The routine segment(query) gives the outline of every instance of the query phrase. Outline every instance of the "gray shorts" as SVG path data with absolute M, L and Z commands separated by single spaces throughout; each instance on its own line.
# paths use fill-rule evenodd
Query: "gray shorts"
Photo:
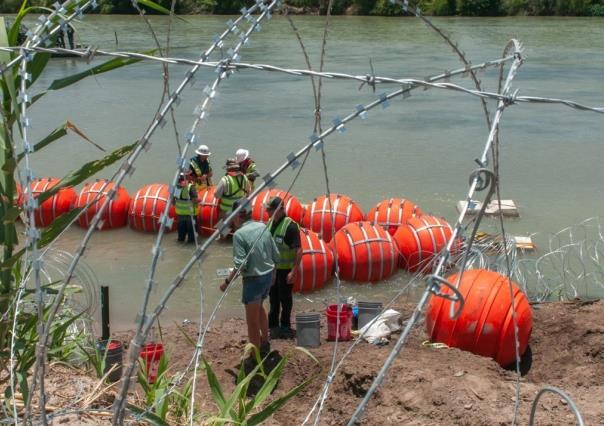
M 242 303 L 245 305 L 256 302 L 262 301 L 268 297 L 273 280 L 273 273 L 271 272 L 265 275 L 257 276 L 243 277 Z

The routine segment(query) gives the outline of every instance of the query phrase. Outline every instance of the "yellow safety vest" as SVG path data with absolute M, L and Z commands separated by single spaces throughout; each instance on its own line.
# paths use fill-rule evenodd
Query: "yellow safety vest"
M 177 215 L 186 216 L 190 216 L 195 214 L 195 207 L 193 202 L 190 196 L 190 191 L 193 183 L 189 183 L 189 184 L 181 189 L 179 196 L 175 201 L 175 211 Z
M 277 227 L 272 232 L 272 220 L 269 224 L 269 228 L 277 246 L 280 254 L 280 260 L 276 265 L 276 269 L 293 269 L 296 256 L 297 248 L 290 248 L 285 242 L 285 236 L 290 223 L 293 223 L 297 225 L 297 223 L 290 218 L 286 216 L 281 221 Z
M 232 211 L 232 207 L 235 201 L 242 198 L 246 195 L 245 189 L 247 186 L 248 181 L 245 175 L 239 174 L 234 176 L 226 174 L 222 179 L 224 179 L 224 188 L 222 196 L 220 200 L 220 209 L 227 214 Z

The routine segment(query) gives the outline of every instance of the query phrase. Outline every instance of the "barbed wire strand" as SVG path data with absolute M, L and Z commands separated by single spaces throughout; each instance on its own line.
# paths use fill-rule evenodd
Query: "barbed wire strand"
M 146 311 L 150 293 L 154 283 L 154 275 L 161 251 L 161 241 L 166 226 L 171 226 L 171 222 L 168 218 L 168 213 L 171 202 L 170 196 L 163 212 L 157 239 L 152 251 L 152 264 L 149 272 L 143 304 L 138 322 L 137 331 L 131 342 L 128 354 L 128 361 L 122 377 L 122 385 L 116 398 L 113 423 L 118 425 L 123 419 L 123 411 L 130 379 L 133 373 L 140 350 L 148 333 L 149 324 L 143 325 L 147 320 Z M 173 189 L 180 172 L 186 163 L 186 158 L 187 147 L 195 141 L 195 130 L 197 126 L 207 115 L 207 109 L 210 102 L 216 95 L 216 90 L 222 80 L 228 77 L 228 71 L 218 68 L 219 74 L 210 88 L 205 90 L 206 96 L 201 105 L 201 111 L 195 119 L 190 132 L 187 137 L 185 147 L 182 154 L 179 158 L 172 184 Z M 265 8 L 258 19 L 254 21 L 246 31 L 230 54 L 230 59 L 236 59 L 241 48 L 246 42 L 250 34 L 257 26 L 259 22 L 267 16 L 276 5 L 278 1 L 271 1 Z M 258 7 L 265 4 L 260 0 Z M 242 13 L 241 20 L 246 15 Z M 230 32 L 231 27 L 226 31 Z
M 568 404 L 570 408 L 576 419 L 579 426 L 584 426 L 585 424 L 582 417 L 580 412 L 577 406 L 570 396 L 560 389 L 552 386 L 545 386 L 538 392 L 532 404 L 529 419 L 529 426 L 533 426 L 536 413 L 538 406 L 538 402 L 542 395 L 548 392 L 556 394 L 563 398 Z
M 466 204 L 460 213 L 457 223 L 443 253 L 438 262 L 434 273 L 427 280 L 427 286 L 405 328 L 366 394 L 353 413 L 348 423 L 351 426 L 360 418 L 367 404 L 383 380 L 387 372 L 402 348 L 413 326 L 417 321 L 426 304 L 430 297 L 431 292 L 436 290 L 441 286 L 434 281 L 438 281 L 443 285 L 445 280 L 440 275 L 459 231 L 460 225 L 468 210 L 471 198 L 479 183 L 479 177 L 477 173 L 472 179 Z M 492 122 L 492 126 L 484 148 L 483 153 L 478 162 L 484 166 L 487 162 L 487 156 L 503 112 L 507 105 L 504 101 L 500 101 L 495 115 Z M 506 47 L 506 51 L 513 48 L 515 58 L 511 66 L 502 93 L 507 94 L 510 89 L 511 82 L 516 74 L 518 68 L 522 63 L 519 44 L 515 40 L 511 40 Z M 451 301 L 450 305 L 453 311 L 455 302 Z M 449 286 L 450 290 L 455 289 Z

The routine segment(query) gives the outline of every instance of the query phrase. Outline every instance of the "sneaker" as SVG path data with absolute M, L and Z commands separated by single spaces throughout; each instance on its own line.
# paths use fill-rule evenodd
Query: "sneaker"
M 279 327 L 272 327 L 274 328 L 270 328 L 269 333 L 271 341 L 272 340 L 276 340 L 284 338 L 282 337 L 281 328 Z
M 280 327 L 280 332 L 281 338 L 286 339 L 294 339 L 296 336 L 296 330 L 295 330 L 290 327 L 286 326 L 287 327 Z

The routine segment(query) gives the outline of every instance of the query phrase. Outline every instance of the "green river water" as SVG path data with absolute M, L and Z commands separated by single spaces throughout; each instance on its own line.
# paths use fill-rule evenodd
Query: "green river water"
M 345 133 L 331 135 L 325 143 L 331 191 L 346 194 L 359 202 L 365 212 L 382 199 L 400 196 L 415 201 L 424 211 L 447 218 L 453 224 L 457 217 L 456 202 L 465 197 L 475 158 L 480 157 L 488 132 L 478 98 L 458 93 L 434 89 L 416 90 L 410 98 L 393 100 L 389 108 L 371 111 L 367 120 L 350 122 Z M 553 105 L 520 104 L 505 111 L 501 126 L 501 185 L 503 198 L 514 199 L 519 206 L 521 218 L 506 221 L 506 231 L 519 235 L 534 234 L 536 244 L 545 249 L 548 234 L 604 212 L 604 170 L 602 166 L 604 115 Z M 519 94 L 571 99 L 587 105 L 604 106 L 604 19 L 561 18 L 441 18 L 433 21 L 457 41 L 473 64 L 499 57 L 508 39 L 517 38 L 524 44 L 526 61 L 512 84 Z M 249 148 L 262 175 L 282 164 L 288 154 L 306 144 L 313 127 L 313 96 L 308 78 L 249 70 L 237 73 L 222 84 L 208 121 L 197 134 L 210 147 L 215 171 L 220 175 L 222 163 L 240 147 Z M 89 79 L 67 89 L 52 93 L 31 108 L 34 141 L 69 119 L 97 143 L 110 150 L 140 138 L 156 112 L 162 89 L 162 67 L 155 63 L 142 63 Z M 445 43 L 420 21 L 413 18 L 335 17 L 331 23 L 324 70 L 364 75 L 370 72 L 369 59 L 379 76 L 422 78 L 460 67 L 460 62 Z M 130 328 L 141 303 L 155 236 L 123 229 L 95 234 L 85 258 L 103 285 L 111 286 L 112 328 Z M 219 297 L 216 269 L 230 266 L 231 245 L 219 242 L 172 298 L 162 318 L 166 321 L 199 318 L 200 276 L 203 283 L 206 315 Z M 153 47 L 152 37 L 140 18 L 131 16 L 90 16 L 78 25 L 79 42 L 110 50 L 147 50 Z M 253 35 L 250 44 L 242 50 L 242 61 L 305 69 L 304 57 L 286 19 L 276 16 Z M 146 183 L 170 181 L 175 169 L 177 152 L 173 129 L 168 125 L 154 135 L 152 148 L 138 159 L 135 174 L 124 182 L 131 195 Z M 170 56 L 196 58 L 223 29 L 228 17 L 189 16 L 173 22 Z M 37 176 L 59 176 L 102 153 L 72 135 L 31 158 Z M 324 125 L 351 112 L 357 104 L 366 104 L 382 93 L 398 89 L 394 86 L 378 86 L 375 94 L 367 87 L 351 81 L 324 81 L 322 109 Z M 152 302 L 157 301 L 172 279 L 189 258 L 192 248 L 176 245 L 176 234 L 168 234 L 164 241 L 165 255 L 159 266 Z M 291 192 L 305 203 L 326 192 L 320 152 L 313 152 Z M 203 97 L 203 88 L 217 76 L 212 70 L 201 70 L 194 86 L 187 89 L 175 114 L 181 139 L 193 121 L 192 112 Z M 345 284 L 342 293 L 366 300 L 386 300 L 411 278 L 402 272 L 385 282 L 372 285 Z M 304 16 L 294 18 L 315 68 L 318 64 L 324 18 Z M 85 60 L 53 59 L 37 86 L 43 88 L 54 79 L 86 69 Z M 334 284 L 324 291 L 296 298 L 295 306 L 323 310 L 323 300 L 334 300 Z M 242 315 L 237 288 L 229 294 L 219 316 Z M 76 226 L 62 238 L 59 247 L 74 251 L 85 232 Z M 496 91 L 498 72 L 492 69 L 480 74 L 486 90 Z M 159 38 L 165 40 L 168 22 L 166 17 L 150 17 Z M 170 80 L 174 88 L 181 81 L 188 66 L 170 66 Z M 278 187 L 288 188 L 294 176 L 290 170 L 277 180 Z M 473 89 L 470 79 L 453 79 L 458 83 Z M 485 220 L 485 229 L 495 229 L 496 221 Z M 97 177 L 109 177 L 114 168 Z

